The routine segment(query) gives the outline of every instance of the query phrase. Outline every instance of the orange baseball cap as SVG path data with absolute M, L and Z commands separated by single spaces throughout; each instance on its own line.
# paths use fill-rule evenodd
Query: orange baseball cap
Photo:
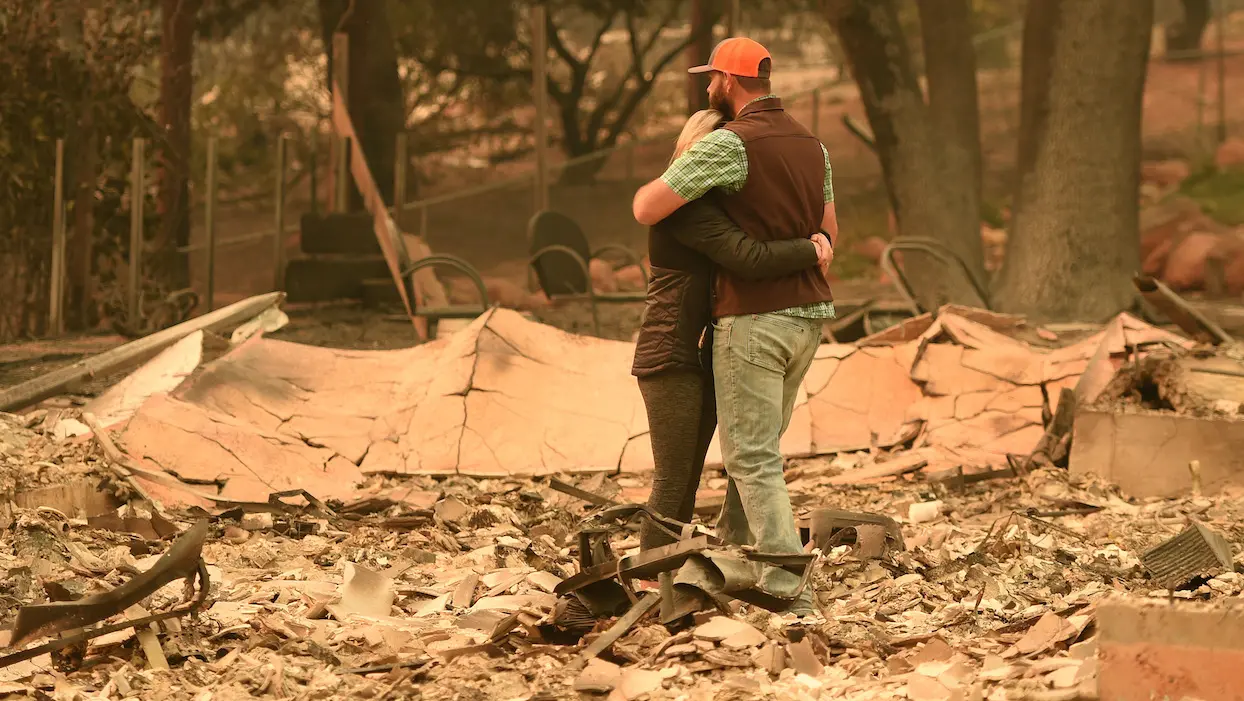
M 754 40 L 743 37 L 730 37 L 718 43 L 711 53 L 708 64 L 690 68 L 688 72 L 694 74 L 717 71 L 741 77 L 768 78 L 772 61 L 770 54 L 764 46 Z M 768 63 L 761 65 L 768 58 Z

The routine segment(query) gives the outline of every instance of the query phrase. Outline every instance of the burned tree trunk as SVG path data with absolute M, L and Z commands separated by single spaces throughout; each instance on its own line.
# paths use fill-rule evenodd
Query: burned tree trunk
M 68 179 L 65 184 L 65 197 L 71 202 L 72 220 L 67 225 L 66 269 L 64 299 L 64 310 L 67 328 L 80 329 L 93 327 L 98 321 L 98 313 L 94 308 L 96 297 L 96 280 L 93 272 L 96 181 L 98 175 L 99 153 L 94 114 L 96 106 L 89 95 L 85 95 L 77 107 L 77 116 L 73 137 L 67 140 L 69 159 Z M 61 0 L 57 9 L 62 39 L 76 59 L 87 65 L 96 59 L 90 56 L 84 36 L 85 3 L 75 0 Z
M 1047 0 L 1029 4 L 1024 38 L 1022 96 L 1015 217 L 995 300 L 997 309 L 1026 314 L 1037 320 L 1103 320 L 1131 306 L 1135 297 L 1130 277 L 1139 267 L 1138 202 L 1142 101 L 1154 8 L 1151 0 L 1123 4 L 1105 0 Z
M 972 18 L 968 0 L 919 0 L 920 23 L 928 94 L 929 122 L 935 133 L 945 136 L 944 155 L 949 160 L 943 164 L 947 174 L 961 173 L 968 187 L 947 188 L 946 195 L 964 198 L 954 209 L 966 220 L 970 212 L 974 227 L 979 225 L 980 199 L 982 184 L 982 162 L 978 89 L 976 78 L 976 54 L 972 39 Z M 980 238 L 978 233 L 970 239 L 979 252 Z
M 152 263 L 152 274 L 170 289 L 182 289 L 190 284 L 189 258 L 175 250 L 190 243 L 190 206 L 189 197 L 194 40 L 197 15 L 203 0 L 161 0 L 162 24 L 161 47 L 160 123 L 164 130 L 163 142 L 158 148 L 158 169 L 157 210 L 160 222 Z
M 386 203 L 392 204 L 396 156 L 396 136 L 405 126 L 406 110 L 398 71 L 396 47 L 387 13 L 387 3 L 344 0 L 318 0 L 323 40 L 328 57 L 329 86 L 331 91 L 333 33 L 344 32 L 349 37 L 347 101 L 348 109 L 363 151 L 379 190 Z M 362 208 L 362 199 L 356 188 L 351 187 L 348 206 L 351 212 Z
M 895 0 L 823 0 L 823 5 L 860 90 L 898 227 L 904 235 L 936 238 L 963 259 L 979 280 L 985 279 L 980 232 L 981 162 L 974 51 L 971 41 L 970 11 L 966 0 L 921 0 L 920 8 L 928 67 L 929 100 L 926 104 L 912 54 L 902 33 Z M 908 275 L 918 287 L 943 286 L 938 294 L 963 299 L 972 293 L 939 270 L 909 270 Z M 928 305 L 939 301 L 921 301 Z
M 569 80 L 564 82 L 553 78 L 548 79 L 549 96 L 556 107 L 562 128 L 562 149 L 572 159 L 613 147 L 639 112 L 644 101 L 652 92 L 660 75 L 680 57 L 686 57 L 692 45 L 706 37 L 711 41 L 713 19 L 703 19 L 683 38 L 666 47 L 660 41 L 663 30 L 675 25 L 685 5 L 684 0 L 667 4 L 662 15 L 654 16 L 639 3 L 622 10 L 612 10 L 599 16 L 600 24 L 585 51 L 575 49 L 565 43 L 553 12 L 548 15 L 547 36 L 551 50 L 569 70 Z M 594 63 L 606 34 L 618 22 L 624 25 L 628 36 L 629 68 L 610 85 L 591 86 L 588 79 L 599 70 Z M 565 184 L 590 182 L 606 163 L 604 158 L 594 157 L 563 168 L 558 182 Z M 712 0 L 702 0 L 696 12 L 710 12 L 713 5 Z M 646 33 L 639 27 L 647 23 L 650 29 Z
M 1212 14 L 1211 0 L 1181 0 L 1182 17 L 1180 21 L 1164 27 L 1165 46 L 1167 53 L 1194 52 L 1201 48 L 1204 34 Z M 1195 59 L 1196 55 L 1186 55 L 1178 58 Z
M 717 17 L 716 0 L 691 0 L 691 21 L 690 30 L 694 38 L 686 50 L 687 66 L 691 67 L 707 64 L 713 47 L 712 27 Z M 691 114 L 709 107 L 707 92 L 708 80 L 707 74 L 687 74 L 687 91 L 688 113 Z

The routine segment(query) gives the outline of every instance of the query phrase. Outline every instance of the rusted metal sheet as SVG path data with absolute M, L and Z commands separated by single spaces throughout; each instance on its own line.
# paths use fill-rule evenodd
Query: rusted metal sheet
M 574 592 L 591 584 L 615 577 L 628 578 L 638 578 L 678 568 L 692 555 L 701 552 L 709 547 L 708 536 L 699 536 L 694 538 L 644 552 L 631 556 L 599 563 L 561 582 L 554 590 L 556 596 Z
M 901 529 L 894 519 L 878 514 L 845 511 L 836 509 L 823 508 L 812 511 L 804 525 L 808 530 L 809 541 L 822 550 L 828 550 L 836 545 L 855 543 L 863 549 L 862 536 L 858 530 L 858 526 L 878 526 L 882 528 L 889 546 L 900 551 L 905 549 Z
M 1195 522 L 1179 534 L 1143 554 L 1140 561 L 1153 577 L 1154 581 L 1164 588 L 1177 588 L 1198 577 L 1209 577 L 1234 569 L 1232 547 L 1224 537 L 1199 522 Z

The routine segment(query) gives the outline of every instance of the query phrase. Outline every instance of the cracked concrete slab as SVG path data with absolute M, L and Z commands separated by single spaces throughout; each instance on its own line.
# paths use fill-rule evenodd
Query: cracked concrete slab
M 572 335 L 498 308 L 451 336 L 407 350 L 346 352 L 255 337 L 203 368 L 170 393 L 151 396 L 128 422 L 123 439 L 136 458 L 198 485 L 216 483 L 221 496 L 240 501 L 264 501 L 271 491 L 302 488 L 324 499 L 353 497 L 355 486 L 368 474 L 522 476 L 584 472 L 643 472 L 653 467 L 643 402 L 630 371 L 633 344 Z M 1109 367 L 1135 344 L 1187 341 L 1122 315 L 1096 335 L 1057 351 L 1040 350 L 1006 334 L 1021 326 L 1012 317 L 949 309 L 856 344 L 822 344 L 801 390 L 781 451 L 790 457 L 884 448 L 915 448 L 929 461 L 928 472 L 963 467 L 966 472 L 1002 468 L 1007 453 L 1028 454 L 1040 438 L 1046 398 L 1078 382 L 1096 358 Z M 720 445 L 715 438 L 707 462 L 720 465 Z

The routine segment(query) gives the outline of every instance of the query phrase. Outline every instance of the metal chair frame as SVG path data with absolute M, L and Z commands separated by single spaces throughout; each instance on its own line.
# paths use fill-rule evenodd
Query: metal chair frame
M 539 250 L 528 259 L 528 287 L 533 290 L 540 287 L 535 275 L 537 262 L 549 253 L 559 253 L 569 256 L 582 270 L 586 284 L 587 291 L 583 293 L 564 293 L 550 294 L 547 290 L 543 290 L 551 299 L 588 300 L 593 322 L 593 329 L 596 336 L 601 335 L 598 307 L 599 303 L 633 303 L 645 301 L 649 277 L 638 255 L 633 251 L 618 244 L 607 244 L 592 252 L 589 259 L 585 260 L 580 253 L 568 246 L 554 243 Z M 597 293 L 592 284 L 589 261 L 599 258 L 606 252 L 621 252 L 628 262 L 640 268 L 645 288 L 645 292 Z
M 447 254 L 435 254 L 415 261 L 403 271 L 402 278 L 410 281 L 412 288 L 415 284 L 414 274 L 421 269 L 439 267 L 451 268 L 462 273 L 473 282 L 480 296 L 481 304 L 453 305 L 442 307 L 417 308 L 414 310 L 415 316 L 428 320 L 428 333 L 429 339 L 435 338 L 439 319 L 474 319 L 487 311 L 493 306 L 489 298 L 486 287 L 478 271 L 468 262 L 460 257 Z
M 883 271 L 888 275 L 903 298 L 917 316 L 923 313 L 935 311 L 922 309 L 916 299 L 910 281 L 893 259 L 894 252 L 904 250 L 918 251 L 929 254 L 948 268 L 958 267 L 977 295 L 986 310 L 991 309 L 991 303 L 986 286 L 981 283 L 963 260 L 944 244 L 938 240 L 926 237 L 899 237 L 890 242 L 883 251 L 880 262 Z

